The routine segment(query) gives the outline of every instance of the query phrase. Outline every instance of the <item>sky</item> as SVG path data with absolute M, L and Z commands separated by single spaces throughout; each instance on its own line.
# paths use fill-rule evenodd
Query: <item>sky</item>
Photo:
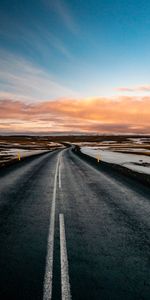
M 150 55 L 150 2 L 145 0 L 45 0 L 0 0 L 0 127 L 0 133 L 26 133 L 30 132 L 37 133 L 65 132 L 106 133 L 150 133 Z

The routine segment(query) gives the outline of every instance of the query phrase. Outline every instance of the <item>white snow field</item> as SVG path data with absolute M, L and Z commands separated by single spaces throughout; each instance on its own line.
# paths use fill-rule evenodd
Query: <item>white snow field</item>
M 81 151 L 86 154 L 93 157 L 98 158 L 103 161 L 120 165 L 140 173 L 149 174 L 150 176 L 150 156 L 134 154 L 123 153 L 115 152 L 109 150 L 103 149 L 99 149 L 96 147 L 81 147 Z
M 31 156 L 36 154 L 40 154 L 48 151 L 46 150 L 28 150 L 17 148 L 11 148 L 13 149 L 1 150 L 0 153 L 0 159 L 1 161 L 1 157 L 4 156 L 3 159 L 3 161 L 7 161 L 8 159 L 8 157 L 14 158 L 18 158 L 18 154 L 20 157 L 20 159 L 26 156 L 27 158 L 27 156 Z

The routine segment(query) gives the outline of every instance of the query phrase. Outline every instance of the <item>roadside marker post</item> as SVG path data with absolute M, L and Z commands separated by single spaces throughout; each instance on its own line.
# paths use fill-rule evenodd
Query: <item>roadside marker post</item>
M 98 153 L 97 158 L 97 162 L 100 162 L 100 155 Z
M 18 160 L 20 161 L 21 160 L 20 153 L 19 151 L 18 153 Z

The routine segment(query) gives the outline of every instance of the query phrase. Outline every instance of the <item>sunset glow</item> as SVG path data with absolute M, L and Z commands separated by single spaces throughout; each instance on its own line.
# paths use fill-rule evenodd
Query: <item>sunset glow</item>
M 57 131 L 72 132 L 102 132 L 107 133 L 111 132 L 130 133 L 148 133 L 150 129 L 149 121 L 150 101 L 149 97 L 138 99 L 134 97 L 122 97 L 115 99 L 102 98 L 84 99 L 61 99 L 35 103 L 27 103 L 19 101 L 5 100 L 0 100 L 0 114 L 1 122 L 0 126 L 1 130 L 6 132 L 11 130 L 13 132 L 29 132 L 30 130 L 34 132 L 46 132 L 48 133 Z

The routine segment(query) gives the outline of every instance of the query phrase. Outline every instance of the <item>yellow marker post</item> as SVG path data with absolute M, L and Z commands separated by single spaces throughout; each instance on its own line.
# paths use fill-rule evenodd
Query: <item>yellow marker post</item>
M 18 153 L 18 160 L 20 161 L 21 160 L 20 153 L 19 151 Z
M 97 161 L 100 162 L 100 155 L 98 153 L 97 157 Z

